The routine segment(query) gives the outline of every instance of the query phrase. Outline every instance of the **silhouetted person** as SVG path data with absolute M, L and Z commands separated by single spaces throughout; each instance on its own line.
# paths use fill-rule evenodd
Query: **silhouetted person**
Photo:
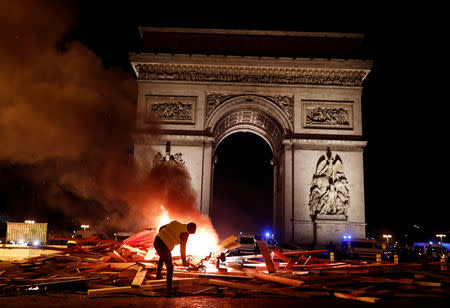
M 330 242 L 327 248 L 329 252 L 334 252 L 335 254 L 336 250 L 336 247 L 334 243 L 332 242 Z
M 176 245 L 180 244 L 180 253 L 183 264 L 183 266 L 188 266 L 189 264 L 186 259 L 186 245 L 189 235 L 190 234 L 194 234 L 196 230 L 196 224 L 192 222 L 184 224 L 177 221 L 173 221 L 161 227 L 154 241 L 154 246 L 159 256 L 159 260 L 156 275 L 156 279 L 162 279 L 161 270 L 162 272 L 163 263 L 165 263 L 167 272 L 166 285 L 167 283 L 167 292 L 170 296 L 172 293 L 173 265 L 171 252 Z

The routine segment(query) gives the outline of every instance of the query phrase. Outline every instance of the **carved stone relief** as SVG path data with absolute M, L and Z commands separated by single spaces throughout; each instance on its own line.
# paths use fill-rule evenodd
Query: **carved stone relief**
M 182 158 L 182 154 L 180 153 L 176 153 L 172 155 L 171 156 L 168 152 L 167 154 L 163 156 L 159 151 L 155 156 L 153 160 L 153 167 L 163 164 L 172 164 L 176 166 L 182 167 L 186 164 Z
M 328 128 L 349 129 L 353 128 L 353 102 L 341 102 L 319 101 L 302 101 L 303 107 L 303 127 L 308 128 Z
M 269 139 L 273 151 L 277 151 L 278 146 L 280 145 L 282 141 L 281 128 L 269 117 L 261 113 L 254 111 L 235 111 L 230 114 L 226 117 L 221 120 L 216 126 L 214 131 L 214 135 L 216 140 L 220 140 L 225 133 L 235 126 L 244 125 L 252 126 L 259 129 L 264 132 L 264 136 Z
M 174 96 L 152 95 L 147 96 L 145 116 L 146 121 L 150 121 L 155 118 L 163 123 L 171 123 L 190 124 L 195 123 L 195 113 L 197 97 L 189 96 Z
M 312 215 L 346 215 L 350 204 L 348 181 L 345 175 L 342 161 L 339 155 L 337 154 L 333 157 L 329 148 L 328 147 L 326 155 L 322 155 L 319 159 L 317 163 L 310 190 L 309 206 Z
M 293 96 L 279 95 L 262 95 L 261 97 L 273 102 L 274 103 L 283 110 L 290 122 L 293 123 L 293 112 L 294 98 Z M 242 95 L 231 94 L 215 93 L 208 93 L 206 97 L 206 120 L 214 110 L 220 105 L 224 102 L 232 98 L 237 97 Z
M 356 69 L 353 70 L 349 69 L 344 70 L 336 69 L 284 67 L 250 67 L 227 65 L 210 65 L 188 64 L 138 64 L 134 67 L 138 73 L 139 79 L 144 80 L 177 80 L 202 82 L 200 81 L 217 82 L 261 83 L 272 84 L 300 84 L 317 85 L 340 86 L 354 86 L 358 87 L 362 86 L 362 82 L 367 75 L 367 71 Z

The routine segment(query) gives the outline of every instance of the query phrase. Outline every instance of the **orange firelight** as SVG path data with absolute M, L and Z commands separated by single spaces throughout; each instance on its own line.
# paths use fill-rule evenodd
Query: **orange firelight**
M 208 224 L 202 224 L 195 221 L 197 225 L 196 233 L 190 235 L 187 243 L 186 250 L 186 254 L 189 255 L 197 256 L 202 258 L 208 256 L 211 252 L 215 252 L 218 248 L 218 237 L 212 225 Z M 188 223 L 180 219 L 170 217 L 166 209 L 161 204 L 161 213 L 157 219 L 157 231 L 162 226 L 169 223 L 173 220 L 177 220 L 184 223 Z M 172 256 L 180 256 L 180 250 L 178 244 L 172 251 Z

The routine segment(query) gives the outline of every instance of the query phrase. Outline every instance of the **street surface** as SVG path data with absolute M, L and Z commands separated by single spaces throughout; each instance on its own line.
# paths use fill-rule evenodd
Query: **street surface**
M 54 293 L 46 295 L 26 295 L 14 297 L 0 297 L 0 307 L 15 307 L 19 308 L 28 307 L 34 308 L 41 307 L 87 308 L 92 307 L 98 308 L 105 307 L 181 307 L 206 307 L 210 308 L 231 307 L 245 308 L 254 307 L 326 307 L 330 308 L 357 307 L 370 307 L 377 308 L 382 307 L 409 308 L 424 307 L 428 308 L 441 307 L 448 307 L 448 298 L 432 299 L 428 298 L 418 299 L 405 299 L 383 300 L 374 304 L 330 297 L 325 297 L 306 299 L 299 299 L 279 296 L 255 295 L 246 295 L 238 296 L 233 298 L 229 296 L 213 296 L 209 295 L 201 296 L 178 296 L 170 298 L 166 297 L 147 297 L 132 295 L 124 295 L 111 297 L 95 298 L 90 298 L 84 293 L 77 294 L 65 293 Z

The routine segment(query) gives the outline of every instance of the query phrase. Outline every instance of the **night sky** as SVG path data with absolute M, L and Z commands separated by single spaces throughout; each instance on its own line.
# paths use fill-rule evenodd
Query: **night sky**
M 369 142 L 364 151 L 366 219 L 368 235 L 376 236 L 386 231 L 397 236 L 419 230 L 428 237 L 437 232 L 449 232 L 447 201 L 448 156 L 446 148 L 448 127 L 447 75 L 441 75 L 448 70 L 448 51 L 444 44 L 448 34 L 434 22 L 424 22 L 427 12 L 423 11 L 420 19 L 414 14 L 405 14 L 402 10 L 390 9 L 385 11 L 369 7 L 333 7 L 323 8 L 305 7 L 297 11 L 284 6 L 262 8 L 260 3 L 257 9 L 238 9 L 235 4 L 222 2 L 220 9 L 207 9 L 202 14 L 185 5 L 147 6 L 130 2 L 121 5 L 107 1 L 75 1 L 72 7 L 75 24 L 61 39 L 59 48 L 68 42 L 80 41 L 98 56 L 106 69 L 118 69 L 133 76 L 127 53 L 139 51 L 139 26 L 159 26 L 303 31 L 364 33 L 363 54 L 374 62 L 372 71 L 364 82 L 363 99 L 363 139 Z M 267 144 L 260 138 L 251 134 L 239 133 L 225 139 L 219 147 L 214 186 L 214 210 L 212 219 L 221 233 L 234 232 L 244 227 L 238 220 L 231 227 L 217 221 L 225 213 L 221 204 L 233 204 L 235 211 L 250 219 L 255 208 L 258 213 L 248 227 L 253 229 L 270 227 L 272 195 L 271 152 Z M 28 179 L 24 175 L 31 166 L 24 164 L 10 164 L 6 161 L 1 163 L 0 189 L 1 219 L 23 219 L 39 211 L 38 221 L 50 217 L 56 223 L 77 225 L 77 221 L 48 208 L 39 192 L 46 183 Z M 97 214 L 102 211 L 98 203 L 90 201 L 91 215 Z M 73 198 L 74 203 L 85 202 L 67 194 L 64 198 Z

